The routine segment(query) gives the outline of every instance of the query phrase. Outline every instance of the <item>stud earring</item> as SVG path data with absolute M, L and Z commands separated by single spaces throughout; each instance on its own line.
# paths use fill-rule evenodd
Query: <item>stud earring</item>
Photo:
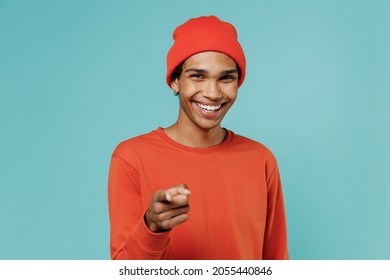
M 173 92 L 175 96 L 178 96 L 179 94 L 180 93 L 175 91 Z

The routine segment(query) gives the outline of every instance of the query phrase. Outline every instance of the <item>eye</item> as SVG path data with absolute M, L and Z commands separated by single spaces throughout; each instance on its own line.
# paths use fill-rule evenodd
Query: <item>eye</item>
M 197 79 L 203 79 L 203 75 L 198 73 L 193 73 L 195 74 L 191 74 L 190 77 L 190 78 Z
M 220 77 L 220 79 L 221 81 L 225 81 L 229 82 L 230 81 L 234 81 L 236 77 L 233 75 L 227 74 Z

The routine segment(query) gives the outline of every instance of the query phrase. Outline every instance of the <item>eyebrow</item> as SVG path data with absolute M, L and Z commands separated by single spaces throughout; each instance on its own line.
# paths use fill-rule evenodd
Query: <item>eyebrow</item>
M 221 73 L 222 74 L 224 75 L 229 74 L 237 73 L 238 75 L 238 70 L 237 69 L 234 69 L 230 70 L 226 70 Z
M 186 72 L 184 73 L 191 72 L 203 73 L 202 74 L 209 72 L 203 69 L 195 68 L 190 68 L 184 71 Z M 229 70 L 225 70 L 220 73 L 222 75 L 237 73 L 238 75 L 238 70 L 236 69 L 233 69 Z
M 205 73 L 207 73 L 207 71 L 203 69 L 195 68 L 190 68 L 186 70 L 185 69 L 185 73 L 190 72 Z

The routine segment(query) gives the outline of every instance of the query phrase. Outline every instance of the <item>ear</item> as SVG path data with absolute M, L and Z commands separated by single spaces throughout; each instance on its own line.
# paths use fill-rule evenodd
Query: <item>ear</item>
M 177 78 L 175 80 L 171 81 L 171 85 L 170 83 L 171 89 L 175 92 L 179 92 L 179 82 Z

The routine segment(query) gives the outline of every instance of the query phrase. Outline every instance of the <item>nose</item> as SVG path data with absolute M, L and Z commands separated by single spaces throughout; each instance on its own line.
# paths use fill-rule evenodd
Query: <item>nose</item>
M 222 98 L 222 93 L 217 81 L 213 80 L 209 80 L 205 85 L 205 86 L 202 91 L 203 96 L 211 100 L 217 100 L 221 98 Z

